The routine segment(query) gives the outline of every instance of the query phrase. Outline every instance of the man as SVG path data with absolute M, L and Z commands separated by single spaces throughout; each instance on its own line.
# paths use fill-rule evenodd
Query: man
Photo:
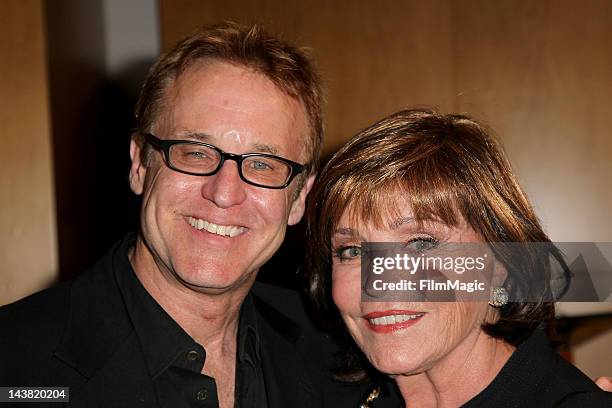
M 70 386 L 70 407 L 233 407 L 276 407 L 355 406 L 348 401 L 360 399 L 352 388 L 334 384 L 328 370 L 332 360 L 330 343 L 309 324 L 297 296 L 279 289 L 254 284 L 258 269 L 273 255 L 283 240 L 287 225 L 297 224 L 303 215 L 306 197 L 312 186 L 322 137 L 320 85 L 311 63 L 302 52 L 269 36 L 256 26 L 248 29 L 230 24 L 200 30 L 160 58 L 149 73 L 136 108 L 137 128 L 131 140 L 129 182 L 133 191 L 142 196 L 140 232 L 126 237 L 90 270 L 74 281 L 5 307 L 0 312 L 0 386 Z

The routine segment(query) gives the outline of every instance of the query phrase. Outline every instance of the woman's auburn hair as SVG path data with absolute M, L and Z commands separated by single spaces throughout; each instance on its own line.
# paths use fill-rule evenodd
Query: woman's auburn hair
M 306 289 L 318 319 L 352 345 L 331 297 L 331 275 L 332 253 L 330 240 L 342 215 L 347 211 L 351 219 L 358 222 L 370 222 L 380 227 L 388 216 L 398 216 L 397 192 L 403 193 L 417 223 L 435 220 L 452 227 L 458 226 L 462 218 L 487 243 L 523 243 L 528 242 L 551 243 L 540 224 L 530 203 L 515 176 L 501 146 L 482 125 L 465 115 L 446 115 L 425 108 L 398 111 L 361 131 L 332 156 L 323 169 L 309 198 L 307 217 Z M 513 345 L 518 345 L 543 323 L 550 329 L 554 318 L 554 304 L 543 300 L 538 302 L 512 302 L 501 308 L 499 321 L 481 326 L 486 333 Z M 508 275 L 519 276 L 514 284 L 530 282 L 529 275 L 546 267 L 548 257 L 541 254 L 523 254 L 521 258 L 492 246 L 497 258 L 508 270 Z M 343 380 L 356 381 L 367 378 L 367 363 L 354 345 L 349 348 L 337 373 Z M 558 250 L 552 245 L 546 247 L 547 253 L 566 266 Z

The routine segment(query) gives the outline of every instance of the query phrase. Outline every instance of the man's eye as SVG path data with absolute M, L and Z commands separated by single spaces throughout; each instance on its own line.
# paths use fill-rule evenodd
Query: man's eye
M 407 245 L 408 248 L 417 252 L 421 252 L 429 250 L 435 248 L 437 244 L 437 240 L 431 237 L 417 237 L 419 238 L 414 238 L 409 241 Z
M 254 160 L 250 162 L 250 167 L 255 170 L 273 170 L 273 168 L 269 163 L 259 160 Z
M 351 246 L 349 247 L 341 247 L 336 249 L 336 256 L 341 260 L 349 260 L 357 258 L 360 258 L 362 254 L 361 248 L 357 246 Z
M 202 160 L 210 160 L 211 158 L 210 154 L 207 153 L 209 152 L 198 150 L 191 150 L 193 151 L 189 151 L 185 152 L 185 157 L 189 159 Z

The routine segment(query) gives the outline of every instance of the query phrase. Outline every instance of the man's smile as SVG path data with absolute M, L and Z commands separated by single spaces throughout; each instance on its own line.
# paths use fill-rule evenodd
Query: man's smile
M 227 225 L 221 225 L 210 222 L 206 220 L 201 219 L 192 217 L 188 217 L 188 221 L 190 225 L 199 230 L 205 230 L 213 234 L 229 237 L 234 237 L 239 235 L 247 231 L 247 229 L 243 227 L 239 226 Z

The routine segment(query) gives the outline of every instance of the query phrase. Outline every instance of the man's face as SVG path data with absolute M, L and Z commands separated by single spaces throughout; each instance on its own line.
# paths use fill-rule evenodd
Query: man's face
M 250 285 L 259 267 L 269 259 L 282 243 L 287 225 L 297 224 L 303 214 L 305 197 L 313 181 L 311 176 L 295 200 L 296 179 L 286 189 L 274 190 L 249 185 L 240 179 L 236 162 L 228 160 L 214 176 L 192 176 L 173 171 L 164 164 L 162 152 L 154 150 L 147 166 L 140 161 L 140 146 L 132 141 L 130 181 L 133 192 L 143 195 L 141 218 L 142 237 L 136 255 L 147 259 L 140 259 L 135 263 L 151 265 L 148 269 L 158 269 L 169 283 L 209 293 L 221 293 Z M 165 107 L 151 132 L 161 139 L 180 139 L 202 141 L 216 146 L 226 152 L 239 154 L 255 152 L 272 153 L 304 164 L 304 142 L 309 129 L 302 104 L 280 91 L 268 78 L 242 67 L 221 62 L 212 62 L 191 67 L 179 77 L 167 92 L 164 103 Z M 225 234 L 209 232 L 224 226 Z

